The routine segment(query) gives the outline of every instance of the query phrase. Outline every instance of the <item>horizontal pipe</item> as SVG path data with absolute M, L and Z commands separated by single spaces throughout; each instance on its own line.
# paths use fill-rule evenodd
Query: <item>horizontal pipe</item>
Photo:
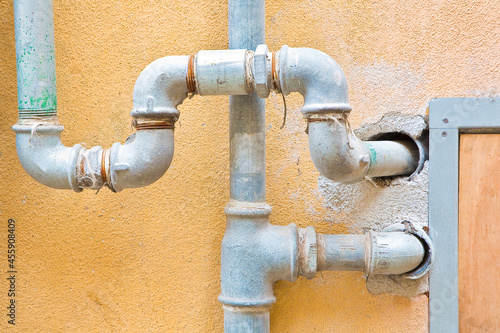
M 316 234 L 313 227 L 299 230 L 300 237 L 299 252 L 299 274 L 310 279 L 314 277 L 318 271 L 362 271 L 368 275 L 383 274 L 404 274 L 414 270 L 423 264 L 426 253 L 426 249 L 420 239 L 416 235 L 403 232 L 370 232 L 364 235 L 336 235 Z
M 365 271 L 366 266 L 365 263 L 366 237 L 365 235 L 330 235 L 318 234 L 318 258 L 317 271 Z
M 198 94 L 203 95 L 247 95 L 254 90 L 251 67 L 253 52 L 241 48 L 236 50 L 199 51 L 196 56 L 196 63 L 195 72 Z
M 367 172 L 367 176 L 372 177 L 378 177 L 398 175 L 411 175 L 417 168 L 419 163 L 420 155 L 418 148 L 413 140 L 400 140 L 398 141 L 366 141 L 364 142 L 367 147 L 370 154 L 370 164 Z

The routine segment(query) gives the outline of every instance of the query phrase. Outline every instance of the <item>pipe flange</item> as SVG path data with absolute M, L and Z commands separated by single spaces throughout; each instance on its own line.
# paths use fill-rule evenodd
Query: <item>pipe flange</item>
M 434 246 L 430 236 L 426 233 L 424 229 L 411 223 L 410 221 L 405 220 L 400 223 L 391 225 L 383 229 L 382 232 L 405 232 L 413 235 L 418 238 L 421 242 L 424 248 L 424 257 L 420 265 L 411 271 L 400 275 L 404 278 L 411 279 L 417 279 L 425 275 L 430 269 L 434 261 Z
M 317 270 L 318 253 L 317 240 L 317 236 L 314 227 L 309 226 L 301 230 L 300 235 L 299 242 L 300 246 L 299 253 L 299 266 L 300 274 L 308 279 L 311 279 L 315 277 Z

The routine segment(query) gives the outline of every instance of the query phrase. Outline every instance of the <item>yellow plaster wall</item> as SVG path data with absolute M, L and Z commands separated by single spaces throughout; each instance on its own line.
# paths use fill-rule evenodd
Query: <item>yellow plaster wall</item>
M 24 172 L 16 158 L 13 125 L 17 118 L 14 28 L 12 1 L 0 2 L 0 98 L 3 116 L 0 125 L 0 310 L 0 330 L 18 332 L 222 332 L 223 314 L 217 299 L 219 293 L 220 245 L 225 226 L 223 208 L 228 200 L 228 97 L 196 97 L 182 104 L 180 123 L 176 129 L 176 151 L 172 165 L 163 178 L 150 187 L 114 193 L 108 191 L 75 193 L 50 189 L 35 182 Z M 353 126 L 375 121 L 390 110 L 423 115 L 430 98 L 441 96 L 472 96 L 495 95 L 500 91 L 500 5 L 494 2 L 437 0 L 421 2 L 382 1 L 278 0 L 266 3 L 267 44 L 274 51 L 283 45 L 313 47 L 329 53 L 343 68 L 349 82 Z M 227 49 L 227 2 L 222 0 L 172 1 L 137 0 L 113 1 L 81 0 L 54 0 L 59 114 L 64 127 L 63 142 L 70 146 L 79 143 L 109 147 L 113 142 L 122 141 L 129 135 L 133 85 L 140 71 L 150 62 L 165 55 L 192 54 L 201 49 Z M 427 296 L 410 299 L 394 296 L 370 296 L 361 273 L 330 272 L 310 281 L 280 282 L 274 286 L 278 301 L 272 310 L 272 332 L 425 332 L 427 328 Z M 273 94 L 267 103 L 267 168 L 268 202 L 273 206 L 272 223 L 280 224 L 315 225 L 320 232 L 346 232 L 346 226 L 324 221 L 333 219 L 316 187 L 318 175 L 309 158 L 304 122 L 299 112 L 302 99 L 294 95 L 287 98 L 289 113 L 286 128 L 279 130 L 282 119 L 282 98 Z M 7 325 L 7 219 L 15 219 L 17 227 L 17 326 Z

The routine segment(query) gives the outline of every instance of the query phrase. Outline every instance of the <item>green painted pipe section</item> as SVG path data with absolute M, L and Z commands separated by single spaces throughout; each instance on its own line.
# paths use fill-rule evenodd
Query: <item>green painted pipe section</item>
M 52 116 L 57 116 L 57 104 L 55 58 L 54 26 L 53 13 L 53 0 L 14 0 L 16 47 L 18 99 L 19 118 L 26 118 Z

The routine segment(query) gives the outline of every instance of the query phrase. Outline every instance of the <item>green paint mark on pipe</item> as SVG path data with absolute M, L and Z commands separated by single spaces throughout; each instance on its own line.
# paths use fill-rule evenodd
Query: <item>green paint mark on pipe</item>
M 369 150 L 370 158 L 370 168 L 375 165 L 377 164 L 377 153 L 373 146 L 370 144 L 368 143 L 366 144 Z

